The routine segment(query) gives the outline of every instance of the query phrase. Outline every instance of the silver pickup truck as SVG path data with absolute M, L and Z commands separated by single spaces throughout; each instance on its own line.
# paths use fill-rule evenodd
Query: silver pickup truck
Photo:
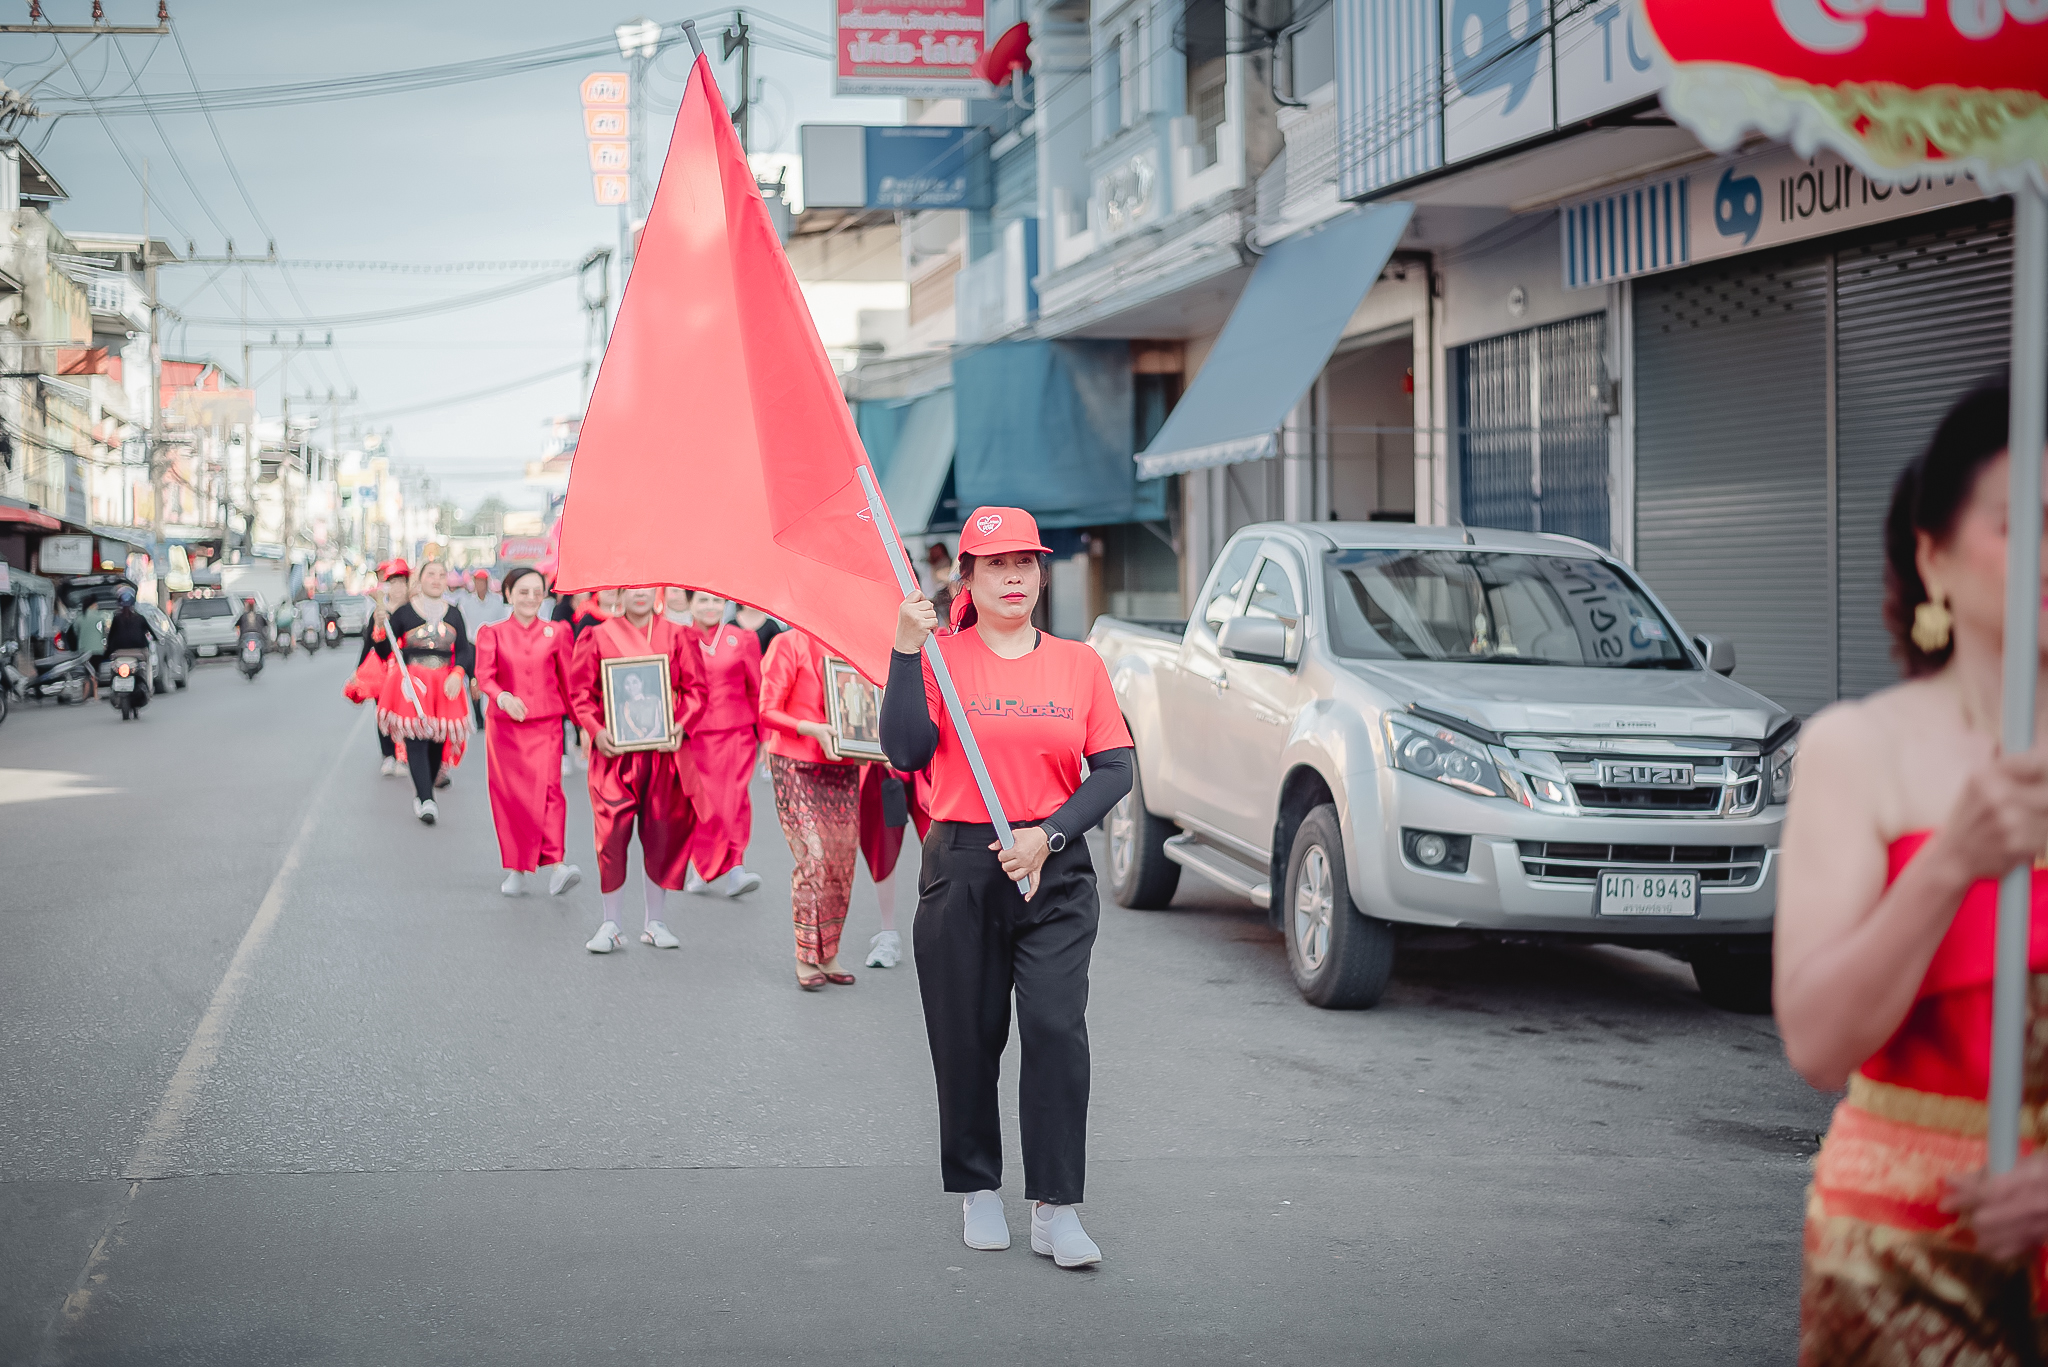
M 1124 907 L 1166 906 L 1184 866 L 1251 899 L 1284 934 L 1296 986 L 1316 1006 L 1371 1007 L 1384 992 L 1401 939 L 1546 938 L 1658 948 L 1689 961 L 1705 999 L 1732 1010 L 1768 1010 L 1776 856 L 1799 724 L 1792 714 L 1732 680 L 1733 646 L 1718 637 L 1689 637 L 1625 565 L 1582 541 L 1551 535 L 1393 525 L 1276 523 L 1244 528 L 1223 549 L 1188 624 L 1098 619 L 1088 639 L 1105 660 L 1137 747 L 1135 786 L 1108 820 L 1111 892 Z

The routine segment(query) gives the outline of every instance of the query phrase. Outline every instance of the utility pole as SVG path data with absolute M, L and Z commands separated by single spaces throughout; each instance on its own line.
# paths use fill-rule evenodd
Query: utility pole
M 161 309 L 158 286 L 157 265 L 150 236 L 149 164 L 146 158 L 143 164 L 143 224 L 141 251 L 149 313 L 149 430 L 146 453 L 152 493 L 152 557 L 164 557 L 167 572 L 168 558 L 164 550 L 167 462 L 163 455 Z M 165 606 L 165 574 L 157 576 L 159 607 Z
M 288 558 L 291 539 L 295 532 L 295 510 L 290 494 L 289 474 L 293 461 L 289 414 L 289 363 L 293 355 L 304 350 L 333 349 L 333 336 L 330 330 L 323 341 L 309 342 L 301 330 L 293 340 L 281 340 L 278 332 L 272 332 L 269 342 L 244 343 L 245 359 L 249 352 L 258 349 L 276 350 L 282 353 L 280 374 L 281 420 L 281 459 L 279 477 L 284 486 L 281 492 L 284 520 L 281 531 Z M 252 506 L 254 501 L 253 488 L 256 481 L 253 472 L 250 477 Z M 260 464 L 261 453 L 259 440 L 255 459 Z M 252 375 L 246 382 L 253 393 L 254 384 Z M 252 526 L 250 536 L 252 554 L 254 542 Z

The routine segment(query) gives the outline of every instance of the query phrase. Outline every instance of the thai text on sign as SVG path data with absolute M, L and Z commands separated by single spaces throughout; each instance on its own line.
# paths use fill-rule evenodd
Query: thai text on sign
M 595 202 L 601 207 L 625 205 L 630 197 L 630 145 L 627 138 L 629 127 L 630 76 L 626 73 L 600 72 L 587 75 L 580 84 L 585 131 L 588 142 Z
M 835 94 L 925 97 L 988 94 L 988 87 L 971 69 L 984 50 L 984 0 L 935 0 L 931 3 L 893 3 L 889 0 L 838 0 Z

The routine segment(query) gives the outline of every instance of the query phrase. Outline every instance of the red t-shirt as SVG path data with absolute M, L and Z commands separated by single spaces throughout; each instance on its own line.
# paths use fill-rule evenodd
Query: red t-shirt
M 1133 746 L 1102 659 L 1088 645 L 1040 633 L 1036 649 L 1013 661 L 996 656 L 972 627 L 938 641 L 1006 816 L 1014 826 L 1049 818 L 1080 785 L 1082 756 Z M 946 712 L 928 660 L 924 663 L 927 708 L 939 728 L 939 742 L 929 770 L 932 781 L 930 813 L 935 820 L 982 823 L 990 820 L 961 745 Z

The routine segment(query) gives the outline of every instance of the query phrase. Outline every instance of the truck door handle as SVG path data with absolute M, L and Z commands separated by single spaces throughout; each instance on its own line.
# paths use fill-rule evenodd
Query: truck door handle
M 1208 682 L 1219 692 L 1227 690 L 1229 686 L 1229 676 L 1225 673 L 1219 673 L 1206 676 Z

